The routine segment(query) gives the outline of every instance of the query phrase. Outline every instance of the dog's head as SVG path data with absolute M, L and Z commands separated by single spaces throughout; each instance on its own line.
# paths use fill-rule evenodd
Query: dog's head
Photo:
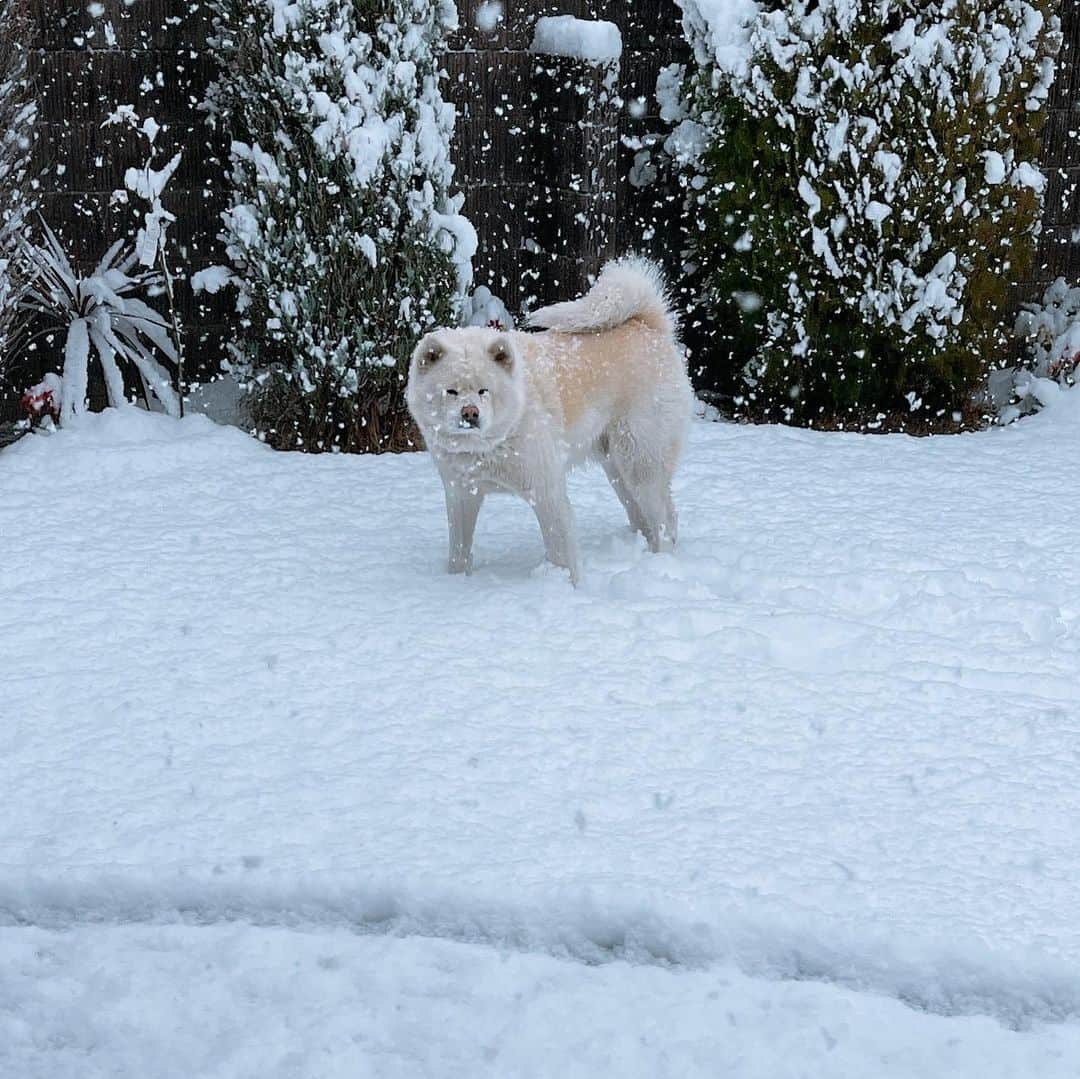
M 524 409 L 525 385 L 519 357 L 510 334 L 484 327 L 439 330 L 425 336 L 415 348 L 411 362 L 406 398 L 409 409 L 429 444 L 447 452 L 483 452 L 501 442 L 517 425 Z

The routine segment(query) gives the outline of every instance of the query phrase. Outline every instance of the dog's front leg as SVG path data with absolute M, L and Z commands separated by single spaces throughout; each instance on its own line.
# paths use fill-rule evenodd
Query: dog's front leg
M 470 488 L 460 479 L 446 479 L 444 482 L 449 532 L 449 549 L 448 572 L 452 574 L 469 573 L 472 567 L 472 547 L 477 519 L 483 500 L 483 495 L 475 488 Z
M 558 473 L 545 477 L 528 496 L 540 526 L 548 561 L 569 570 L 572 583 L 576 586 L 580 578 L 576 534 L 573 513 L 566 491 L 565 475 L 560 469 Z

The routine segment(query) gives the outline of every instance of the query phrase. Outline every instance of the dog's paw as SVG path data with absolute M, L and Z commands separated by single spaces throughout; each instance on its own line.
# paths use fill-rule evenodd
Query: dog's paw
M 565 581 L 568 577 L 570 583 L 576 588 L 579 584 L 582 577 L 577 567 L 572 568 L 561 566 L 546 560 L 535 567 L 530 573 L 531 578 L 550 578 Z

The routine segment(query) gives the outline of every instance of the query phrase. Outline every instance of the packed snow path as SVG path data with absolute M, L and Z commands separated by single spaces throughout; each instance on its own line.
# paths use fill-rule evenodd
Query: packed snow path
M 1080 406 L 1066 398 L 1052 412 L 1002 431 L 929 441 L 697 423 L 677 486 L 679 551 L 652 557 L 628 530 L 600 471 L 581 471 L 571 481 L 585 561 L 580 590 L 548 566 L 528 507 L 492 498 L 481 515 L 473 577 L 447 577 L 441 487 L 428 459 L 278 456 L 233 430 L 131 412 L 89 418 L 80 430 L 27 439 L 0 454 L 0 666 L 8 703 L 0 744 L 0 1075 L 146 1075 L 146 1061 L 176 1053 L 176 1075 L 308 1075 L 296 1055 L 318 1050 L 342 1068 L 367 1046 L 387 1075 L 750 1075 L 1080 1075 L 1080 490 L 1067 479 L 1080 450 Z M 280 1030 L 264 1043 L 228 1030 L 261 1002 Z M 409 1022 L 389 1023 L 395 1000 L 441 1032 L 421 1054 Z M 199 1034 L 212 1014 L 222 1033 L 213 1068 Z M 505 1053 L 529 1044 L 552 1055 L 518 1067 Z M 152 1017 L 171 1003 L 175 1037 Z

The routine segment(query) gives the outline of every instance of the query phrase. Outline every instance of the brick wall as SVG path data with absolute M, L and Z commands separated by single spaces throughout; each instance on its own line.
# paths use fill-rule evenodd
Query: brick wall
M 1074 284 L 1080 283 L 1080 110 L 1080 4 L 1075 0 L 1063 0 L 1060 8 L 1063 36 L 1063 47 L 1058 59 L 1058 75 L 1051 92 L 1048 115 L 1043 135 L 1043 167 L 1048 179 L 1043 225 L 1034 271 L 1029 280 L 1018 283 L 1018 300 L 1038 299 L 1051 282 L 1061 275 Z

